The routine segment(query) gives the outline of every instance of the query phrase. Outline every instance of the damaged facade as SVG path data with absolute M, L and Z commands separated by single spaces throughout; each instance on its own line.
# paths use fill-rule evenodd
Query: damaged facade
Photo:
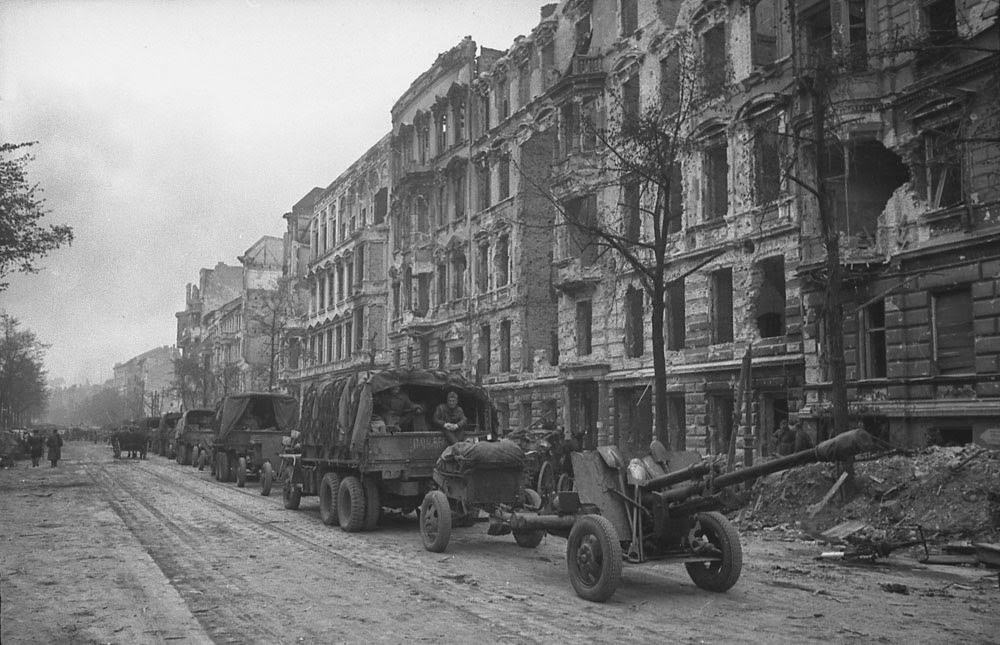
M 655 437 L 674 447 L 723 453 L 737 432 L 746 458 L 770 456 L 779 423 L 798 420 L 817 439 L 830 428 L 829 348 L 823 322 L 826 247 L 815 195 L 820 184 L 839 231 L 845 305 L 844 339 L 851 420 L 898 446 L 953 441 L 1000 445 L 1000 163 L 996 0 L 717 0 L 565 0 L 541 8 L 541 21 L 504 51 L 480 47 L 468 37 L 442 55 L 407 88 L 391 110 L 391 132 L 324 190 L 314 188 L 288 215 L 283 274 L 309 297 L 308 314 L 285 331 L 282 383 L 292 391 L 346 370 L 372 365 L 455 370 L 482 381 L 497 401 L 503 429 L 555 424 L 583 435 L 585 446 L 615 442 L 628 452 L 644 450 Z M 640 249 L 658 234 L 647 214 L 657 203 L 636 178 L 613 173 L 608 133 L 646 114 L 677 115 L 679 148 L 664 209 L 664 330 L 667 394 L 662 411 L 653 401 L 652 299 L 638 272 L 566 219 L 617 232 L 621 244 Z M 812 138 L 817 80 L 824 82 L 826 151 L 818 169 Z M 749 384 L 749 407 L 739 405 L 744 382 Z M 667 420 L 664 436 L 654 436 L 658 418 Z

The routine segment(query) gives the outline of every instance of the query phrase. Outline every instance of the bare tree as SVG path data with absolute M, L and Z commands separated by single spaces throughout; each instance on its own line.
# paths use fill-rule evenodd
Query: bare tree
M 8 428 L 18 425 L 25 425 L 32 417 L 41 413 L 44 409 L 48 396 L 43 360 L 46 346 L 39 341 L 32 331 L 21 328 L 18 320 L 4 313 L 0 313 L 0 393 L 0 428 Z

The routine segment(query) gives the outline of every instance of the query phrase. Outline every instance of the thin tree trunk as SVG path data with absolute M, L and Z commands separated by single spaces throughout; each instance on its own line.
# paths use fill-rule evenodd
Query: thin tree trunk
M 655 438 L 662 440 L 666 437 L 668 446 L 672 449 L 680 449 L 680 440 L 679 431 L 670 436 L 667 420 L 667 379 L 665 350 L 666 346 L 664 334 L 664 317 L 665 309 L 663 283 L 654 285 L 655 293 L 652 298 L 652 342 L 654 373 Z

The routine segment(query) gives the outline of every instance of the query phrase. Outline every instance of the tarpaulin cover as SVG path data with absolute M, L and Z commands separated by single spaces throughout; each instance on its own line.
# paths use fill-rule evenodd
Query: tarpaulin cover
M 270 393 L 245 393 L 225 397 L 221 412 L 221 418 L 218 439 L 225 439 L 239 424 L 248 408 L 252 405 L 256 408 L 264 402 L 271 407 L 276 430 L 286 434 L 295 428 L 298 406 L 298 402 L 294 397 Z
M 464 472 L 478 467 L 499 468 L 523 468 L 525 460 L 524 453 L 520 447 L 514 442 L 505 439 L 495 442 L 479 441 L 481 442 L 466 441 L 458 442 L 446 448 L 442 453 L 435 467 L 439 470 L 446 472 Z
M 410 385 L 431 387 L 445 389 L 454 389 L 464 396 L 471 396 L 481 403 L 487 403 L 489 398 L 485 390 L 457 373 L 438 370 L 402 369 L 398 370 L 385 370 L 372 373 L 368 381 L 373 395 L 396 386 Z

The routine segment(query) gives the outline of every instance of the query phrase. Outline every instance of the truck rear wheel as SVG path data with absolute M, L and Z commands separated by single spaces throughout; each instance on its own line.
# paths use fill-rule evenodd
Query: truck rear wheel
M 596 602 L 604 602 L 613 595 L 620 583 L 622 568 L 622 550 L 617 534 L 612 524 L 604 517 L 597 515 L 584 515 L 575 522 L 570 532 L 567 544 L 567 564 L 571 583 L 578 596 L 584 599 Z
M 320 518 L 324 524 L 331 526 L 339 522 L 338 509 L 337 505 L 339 493 L 340 481 L 335 472 L 329 472 L 323 475 L 320 485 L 319 495 L 320 501 Z
M 270 494 L 273 482 L 273 469 L 270 462 L 266 461 L 262 466 L 261 471 L 261 496 L 269 496 Z
M 247 471 L 246 458 L 244 457 L 240 457 L 236 469 L 236 481 L 237 487 L 241 488 L 245 487 Z
M 371 477 L 366 477 L 363 481 L 364 494 L 365 500 L 365 509 L 364 530 L 369 531 L 376 529 L 381 515 L 381 500 L 377 481 Z
M 696 553 L 703 550 L 712 551 L 719 559 L 703 562 L 689 562 L 685 564 L 688 574 L 697 586 L 703 589 L 716 592 L 725 592 L 737 582 L 742 568 L 742 549 L 738 532 L 725 516 L 717 512 L 707 512 L 696 515 L 696 523 L 690 534 L 691 546 Z
M 301 499 L 301 491 L 295 487 L 294 480 L 294 468 L 290 466 L 285 470 L 285 474 L 282 480 L 283 486 L 283 502 L 284 508 L 291 510 L 298 510 Z
M 340 527 L 346 532 L 357 532 L 364 526 L 365 518 L 365 502 L 363 486 L 357 477 L 349 476 L 340 481 L 339 490 L 337 498 L 337 511 Z
M 452 524 L 451 510 L 448 499 L 442 491 L 436 490 L 427 493 L 421 506 L 419 520 L 421 536 L 425 547 L 428 551 L 439 553 L 445 550 L 449 542 Z

